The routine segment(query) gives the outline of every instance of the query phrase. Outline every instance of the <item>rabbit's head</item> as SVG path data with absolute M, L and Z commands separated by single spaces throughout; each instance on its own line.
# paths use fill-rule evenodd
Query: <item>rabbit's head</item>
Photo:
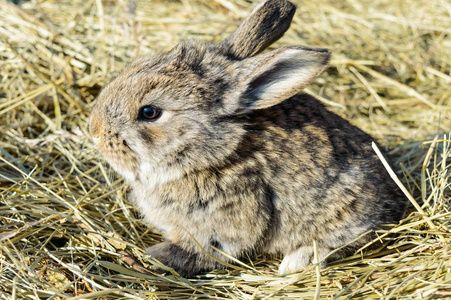
M 139 58 L 127 66 L 101 93 L 93 109 L 90 124 L 90 132 L 99 149 L 111 165 L 129 181 L 139 180 L 146 184 L 153 185 L 176 179 L 186 173 L 223 164 L 241 143 L 245 134 L 246 115 L 254 110 L 269 108 L 293 96 L 311 82 L 326 68 L 330 55 L 326 49 L 311 49 L 299 47 L 285 47 L 262 54 L 257 54 L 282 36 L 289 26 L 296 7 L 286 0 L 268 0 L 257 7 L 248 18 L 244 20 L 232 35 L 221 43 L 212 45 L 193 41 L 183 41 L 170 51 L 156 56 Z

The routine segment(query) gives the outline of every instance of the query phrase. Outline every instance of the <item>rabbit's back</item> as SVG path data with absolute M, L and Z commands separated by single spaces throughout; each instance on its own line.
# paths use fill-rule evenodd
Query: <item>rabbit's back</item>
M 373 139 L 367 134 L 327 109 L 317 100 L 307 94 L 298 94 L 287 101 L 265 110 L 259 111 L 250 116 L 248 134 L 243 140 L 256 146 L 261 150 L 253 149 L 256 153 L 261 153 L 262 163 L 260 167 L 268 184 L 271 202 L 274 210 L 273 218 L 274 238 L 268 246 L 271 252 L 287 252 L 301 244 L 310 244 L 313 238 L 323 242 L 334 248 L 354 240 L 357 235 L 377 228 L 382 224 L 396 224 L 403 214 L 405 205 L 402 194 L 391 179 L 371 147 Z M 360 243 L 364 243 L 366 239 L 361 239 Z

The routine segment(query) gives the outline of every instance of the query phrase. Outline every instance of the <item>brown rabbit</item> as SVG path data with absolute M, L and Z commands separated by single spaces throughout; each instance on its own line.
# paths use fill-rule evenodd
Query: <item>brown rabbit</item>
M 313 97 L 299 93 L 327 67 L 330 55 L 326 49 L 311 49 L 300 47 L 285 47 L 262 54 L 256 55 L 283 35 L 289 26 L 296 7 L 286 0 L 269 0 L 260 4 L 229 38 L 218 44 L 182 40 L 172 51 L 155 56 L 139 58 L 126 67 L 101 93 L 93 110 L 90 123 L 90 132 L 98 148 L 115 170 L 125 177 L 132 188 L 131 197 L 148 224 L 164 232 L 165 241 L 149 248 L 147 253 L 186 276 L 223 266 L 204 252 L 205 251 L 224 261 L 230 261 L 213 248 L 219 249 L 236 259 L 246 254 L 271 253 L 285 255 L 278 271 L 282 274 L 295 272 L 312 262 L 314 239 L 317 243 L 320 260 L 333 250 L 347 245 L 342 253 L 368 242 L 372 235 L 367 235 L 356 242 L 351 242 L 361 235 L 387 224 L 397 223 L 404 213 L 405 201 L 371 148 L 371 137 L 327 109 Z

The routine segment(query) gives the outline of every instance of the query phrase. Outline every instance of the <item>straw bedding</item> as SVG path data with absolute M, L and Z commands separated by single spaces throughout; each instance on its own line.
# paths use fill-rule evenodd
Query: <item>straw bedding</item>
M 451 3 L 445 0 L 419 1 L 358 0 L 336 1 L 329 0 L 297 1 L 298 9 L 291 28 L 284 37 L 273 46 L 298 45 L 330 49 L 333 53 L 332 65 L 307 90 L 333 110 L 374 136 L 389 151 L 394 163 L 393 170 L 412 204 L 404 220 L 389 231 L 381 232 L 373 250 L 365 249 L 323 268 L 312 266 L 299 273 L 286 276 L 276 275 L 280 257 L 261 256 L 241 260 L 226 270 L 210 272 L 189 280 L 174 275 L 164 275 L 152 267 L 159 264 L 143 255 L 145 247 L 160 242 L 162 236 L 143 224 L 139 214 L 127 199 L 127 185 L 104 162 L 91 143 L 87 130 L 90 110 L 101 88 L 133 57 L 170 49 L 182 38 L 193 38 L 213 42 L 224 39 L 256 5 L 256 1 L 233 0 L 129 1 L 43 1 L 23 2 L 20 8 L 4 0 L 0 2 L 0 299 L 142 299 L 349 299 L 426 299 L 451 297 L 451 208 L 451 138 Z

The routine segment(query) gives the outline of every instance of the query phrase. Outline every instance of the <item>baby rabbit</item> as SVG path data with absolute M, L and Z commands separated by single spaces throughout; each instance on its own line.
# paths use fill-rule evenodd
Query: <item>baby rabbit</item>
M 279 274 L 296 272 L 312 262 L 314 239 L 317 244 L 319 258 L 323 259 L 333 250 L 345 246 L 341 254 L 362 245 L 374 237 L 368 234 L 356 241 L 359 236 L 388 224 L 397 223 L 403 214 L 406 201 L 371 148 L 372 137 L 326 109 L 317 99 L 299 92 L 326 69 L 331 54 L 325 49 L 313 49 L 294 46 L 282 48 L 262 54 L 257 54 L 282 36 L 289 26 L 296 6 L 285 0 L 268 0 L 261 3 L 241 24 L 231 36 L 217 45 L 193 41 L 183 41 L 170 51 L 159 55 L 139 58 L 131 63 L 101 92 L 93 109 L 90 121 L 90 132 L 98 148 L 112 167 L 126 179 L 132 188 L 131 197 L 148 224 L 163 232 L 165 241 L 147 249 L 150 255 L 184 276 L 223 267 L 210 254 L 224 261 L 231 261 L 214 248 L 238 258 L 246 254 L 270 253 L 284 255 Z

